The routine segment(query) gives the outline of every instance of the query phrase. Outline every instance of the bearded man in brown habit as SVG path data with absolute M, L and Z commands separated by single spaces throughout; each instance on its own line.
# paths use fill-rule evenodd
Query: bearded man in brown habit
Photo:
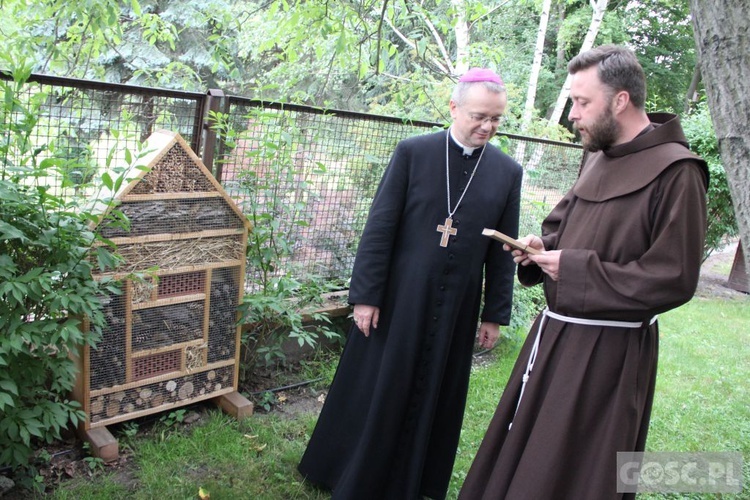
M 572 107 L 569 116 L 587 149 L 578 181 L 542 223 L 542 236 L 522 237 L 521 242 L 542 251 L 538 256 L 512 249 L 520 283 L 528 286 L 543 283 L 548 307 L 534 322 L 460 493 L 461 500 L 506 499 L 604 500 L 625 497 L 617 488 L 617 452 L 644 451 L 654 393 L 659 339 L 657 315 L 690 301 L 697 287 L 705 234 L 708 173 L 705 162 L 691 153 L 676 115 L 645 113 L 646 86 L 644 73 L 632 51 L 616 46 L 603 46 L 579 55 L 570 62 Z

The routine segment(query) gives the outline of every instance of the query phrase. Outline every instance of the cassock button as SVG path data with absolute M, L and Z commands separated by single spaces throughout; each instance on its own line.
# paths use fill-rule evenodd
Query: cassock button
M 433 316 L 433 321 L 437 321 L 438 319 L 438 317 L 437 316 Z
M 453 222 L 453 226 L 458 226 L 460 224 L 460 220 L 459 219 L 455 219 Z
M 464 176 L 468 175 L 468 171 L 464 170 L 463 173 Z
M 445 269 L 444 272 L 444 274 L 447 274 L 445 275 L 449 274 L 449 270 L 447 269 Z
M 445 290 L 445 286 L 440 286 L 440 290 L 443 291 Z

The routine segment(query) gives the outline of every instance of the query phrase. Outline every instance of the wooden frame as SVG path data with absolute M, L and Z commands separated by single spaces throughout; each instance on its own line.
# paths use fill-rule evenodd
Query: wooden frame
M 125 259 L 124 265 L 113 273 L 94 277 L 122 280 L 123 295 L 104 297 L 105 315 L 109 322 L 95 351 L 86 345 L 75 357 L 80 373 L 72 396 L 80 402 L 87 417 L 80 429 L 91 443 L 94 454 L 108 460 L 117 457 L 117 447 L 104 429 L 108 425 L 210 399 L 240 418 L 252 414 L 252 404 L 237 393 L 240 349 L 239 305 L 244 294 L 245 258 L 250 223 L 181 137 L 168 131 L 158 131 L 149 138 L 146 149 L 152 152 L 143 159 L 144 166 L 116 197 L 118 210 L 132 210 L 131 235 L 115 233 L 111 238 Z M 160 203 L 196 215 L 201 221 L 198 228 L 194 220 L 186 220 L 183 226 L 165 206 L 162 211 L 170 215 L 166 223 L 157 216 L 142 217 L 138 210 L 144 201 L 161 210 Z M 217 205 L 223 206 L 218 216 L 213 213 L 199 213 Z

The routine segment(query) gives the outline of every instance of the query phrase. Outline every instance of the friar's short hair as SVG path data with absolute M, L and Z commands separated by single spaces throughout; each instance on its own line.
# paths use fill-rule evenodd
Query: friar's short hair
M 627 91 L 631 101 L 636 108 L 645 110 L 646 90 L 646 80 L 644 71 L 633 51 L 625 47 L 611 44 L 597 47 L 577 55 L 568 63 L 568 71 L 571 75 L 596 65 L 600 81 L 614 92 Z

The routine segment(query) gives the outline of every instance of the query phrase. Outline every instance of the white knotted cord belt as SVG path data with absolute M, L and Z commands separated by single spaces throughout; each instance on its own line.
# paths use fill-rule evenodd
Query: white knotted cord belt
M 630 321 L 602 320 L 565 316 L 552 312 L 546 307 L 542 312 L 542 317 L 539 323 L 534 343 L 530 353 L 525 372 L 522 378 L 522 384 L 513 419 L 509 425 L 508 429 L 510 430 L 521 403 L 524 393 L 524 391 L 537 356 L 542 332 L 545 323 L 548 317 L 565 322 L 593 326 L 632 328 L 638 328 L 644 325 L 644 322 Z M 653 316 L 648 322 L 649 326 L 655 323 L 657 316 Z

